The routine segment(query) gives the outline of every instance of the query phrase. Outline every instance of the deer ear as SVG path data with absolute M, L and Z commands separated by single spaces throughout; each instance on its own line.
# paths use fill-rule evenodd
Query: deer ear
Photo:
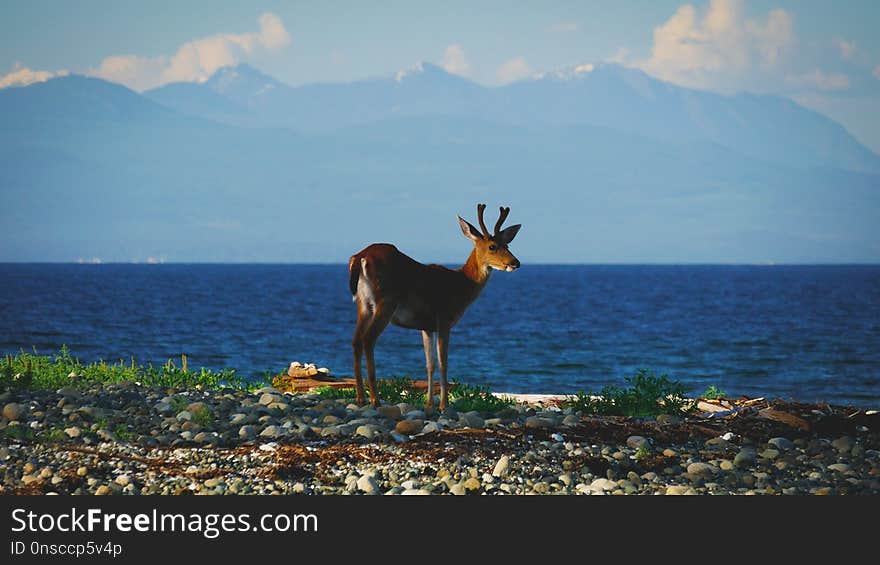
M 465 220 L 458 215 L 458 220 L 460 224 L 461 229 L 464 235 L 469 239 L 476 242 L 483 239 L 481 232 L 475 227 Z
M 501 231 L 496 237 L 498 241 L 506 245 L 510 243 L 514 239 L 521 227 L 521 224 L 515 224 L 517 225 L 510 226 Z

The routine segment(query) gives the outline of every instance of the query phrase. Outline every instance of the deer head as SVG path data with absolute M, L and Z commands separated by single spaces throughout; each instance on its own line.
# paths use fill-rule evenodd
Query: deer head
M 516 270 L 520 265 L 519 260 L 512 254 L 508 248 L 509 243 L 514 239 L 521 227 L 520 223 L 501 230 L 501 227 L 509 214 L 511 208 L 505 207 L 500 207 L 500 214 L 494 228 L 494 233 L 490 234 L 486 226 L 484 219 L 485 204 L 478 204 L 477 207 L 479 223 L 482 231 L 477 230 L 474 226 L 459 216 L 458 218 L 463 234 L 474 243 L 474 256 L 478 264 L 487 269 L 503 270 L 508 272 Z

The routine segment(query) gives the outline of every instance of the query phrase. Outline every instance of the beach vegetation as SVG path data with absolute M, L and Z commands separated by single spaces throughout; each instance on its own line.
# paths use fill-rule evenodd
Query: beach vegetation
M 626 386 L 607 385 L 598 392 L 589 393 L 581 391 L 564 399 L 563 405 L 586 414 L 631 416 L 635 417 L 654 416 L 661 414 L 684 415 L 694 408 L 694 402 L 686 397 L 687 389 L 682 383 L 670 380 L 667 375 L 656 376 L 646 369 L 640 369 L 636 375 L 625 378 Z

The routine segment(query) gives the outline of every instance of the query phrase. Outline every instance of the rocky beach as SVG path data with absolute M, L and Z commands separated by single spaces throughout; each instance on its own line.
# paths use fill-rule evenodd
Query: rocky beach
M 586 415 L 552 398 L 525 398 L 494 412 L 446 410 L 443 414 L 405 403 L 359 406 L 346 399 L 325 398 L 315 393 L 289 393 L 268 386 L 258 390 L 149 387 L 126 382 L 44 390 L 7 391 L 0 396 L 0 494 L 165 495 L 282 494 L 329 495 L 527 494 L 610 495 L 637 494 L 793 495 L 880 494 L 880 417 L 875 410 L 761 399 L 702 403 L 689 414 L 637 418 Z

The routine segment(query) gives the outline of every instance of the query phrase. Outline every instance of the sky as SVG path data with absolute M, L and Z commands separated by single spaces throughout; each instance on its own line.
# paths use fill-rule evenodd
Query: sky
M 873 0 L 713 0 L 687 3 L 677 0 L 419 2 L 389 0 L 378 3 L 326 1 L 319 2 L 186 0 L 180 1 L 83 0 L 67 2 L 40 0 L 1 0 L 0 5 L 0 87 L 16 86 L 69 73 L 95 75 L 141 91 L 174 81 L 204 81 L 220 66 L 246 62 L 290 85 L 350 81 L 391 74 L 426 60 L 486 86 L 505 84 L 538 73 L 607 60 L 642 69 L 652 75 L 679 85 L 725 93 L 745 91 L 785 96 L 833 118 L 876 153 L 880 151 L 880 3 Z

